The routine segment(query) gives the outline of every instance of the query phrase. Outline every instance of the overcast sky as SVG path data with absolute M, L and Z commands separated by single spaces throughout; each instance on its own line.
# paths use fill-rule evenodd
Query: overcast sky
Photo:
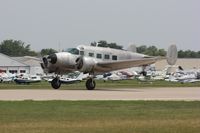
M 31 48 L 38 51 L 44 48 L 65 49 L 69 47 L 75 47 L 80 44 L 89 44 L 94 41 L 105 40 L 109 42 L 115 42 L 126 47 L 131 43 L 138 45 L 154 45 L 160 48 L 167 48 L 170 43 L 176 43 L 179 49 L 187 50 L 188 49 L 199 51 L 200 47 L 200 0 L 0 0 L 0 42 L 6 39 L 11 39 L 22 40 L 27 44 L 31 44 Z

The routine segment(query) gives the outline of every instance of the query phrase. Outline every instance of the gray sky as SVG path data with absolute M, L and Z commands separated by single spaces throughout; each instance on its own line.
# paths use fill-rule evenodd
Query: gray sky
M 170 43 L 176 43 L 179 48 L 184 50 L 189 49 L 199 51 L 200 47 L 200 0 L 0 0 L 0 42 L 6 39 L 12 39 L 21 40 L 28 44 L 31 44 L 31 48 L 38 51 L 44 48 L 65 49 L 69 47 L 74 47 L 80 44 L 88 44 L 93 41 L 106 40 L 109 42 L 115 42 L 126 47 L 131 43 L 139 45 L 154 45 L 160 48 L 167 48 Z

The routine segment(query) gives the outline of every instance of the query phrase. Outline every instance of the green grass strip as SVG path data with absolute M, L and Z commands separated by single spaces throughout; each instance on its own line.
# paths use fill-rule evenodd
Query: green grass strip
M 200 129 L 200 102 L 196 101 L 191 102 L 179 101 L 110 101 L 0 101 L 0 133 L 135 133 L 199 133 Z

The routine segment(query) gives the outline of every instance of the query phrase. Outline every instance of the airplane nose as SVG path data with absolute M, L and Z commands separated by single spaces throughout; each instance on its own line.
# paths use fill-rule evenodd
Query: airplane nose
M 48 61 L 52 64 L 56 64 L 57 60 L 57 55 L 56 54 L 52 54 L 47 57 L 47 61 Z

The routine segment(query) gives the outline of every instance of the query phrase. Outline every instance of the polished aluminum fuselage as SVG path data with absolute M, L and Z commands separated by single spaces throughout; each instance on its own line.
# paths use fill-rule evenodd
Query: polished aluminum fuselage
M 105 63 L 119 61 L 127 60 L 140 59 L 146 58 L 150 57 L 142 54 L 135 53 L 130 51 L 122 50 L 120 50 L 109 48 L 98 47 L 81 45 L 76 48 L 79 50 L 79 54 L 73 54 L 68 52 L 64 52 L 56 53 L 57 60 L 55 64 L 50 63 L 50 62 L 45 66 L 44 71 L 51 73 L 53 72 L 58 74 L 62 74 L 79 70 L 78 68 L 77 70 L 77 59 L 84 56 L 85 60 L 89 61 L 89 63 L 88 65 L 92 64 L 94 66 L 91 66 L 95 69 L 97 63 L 102 62 L 100 63 L 105 62 Z M 98 69 L 98 72 L 104 72 L 108 69 L 100 68 L 102 69 Z M 99 58 L 98 59 L 97 54 L 101 54 L 101 58 Z M 106 56 L 105 55 L 109 56 L 109 59 L 104 57 Z M 93 53 L 93 57 L 90 56 L 91 53 Z M 113 56 L 115 56 L 115 59 L 113 59 Z

